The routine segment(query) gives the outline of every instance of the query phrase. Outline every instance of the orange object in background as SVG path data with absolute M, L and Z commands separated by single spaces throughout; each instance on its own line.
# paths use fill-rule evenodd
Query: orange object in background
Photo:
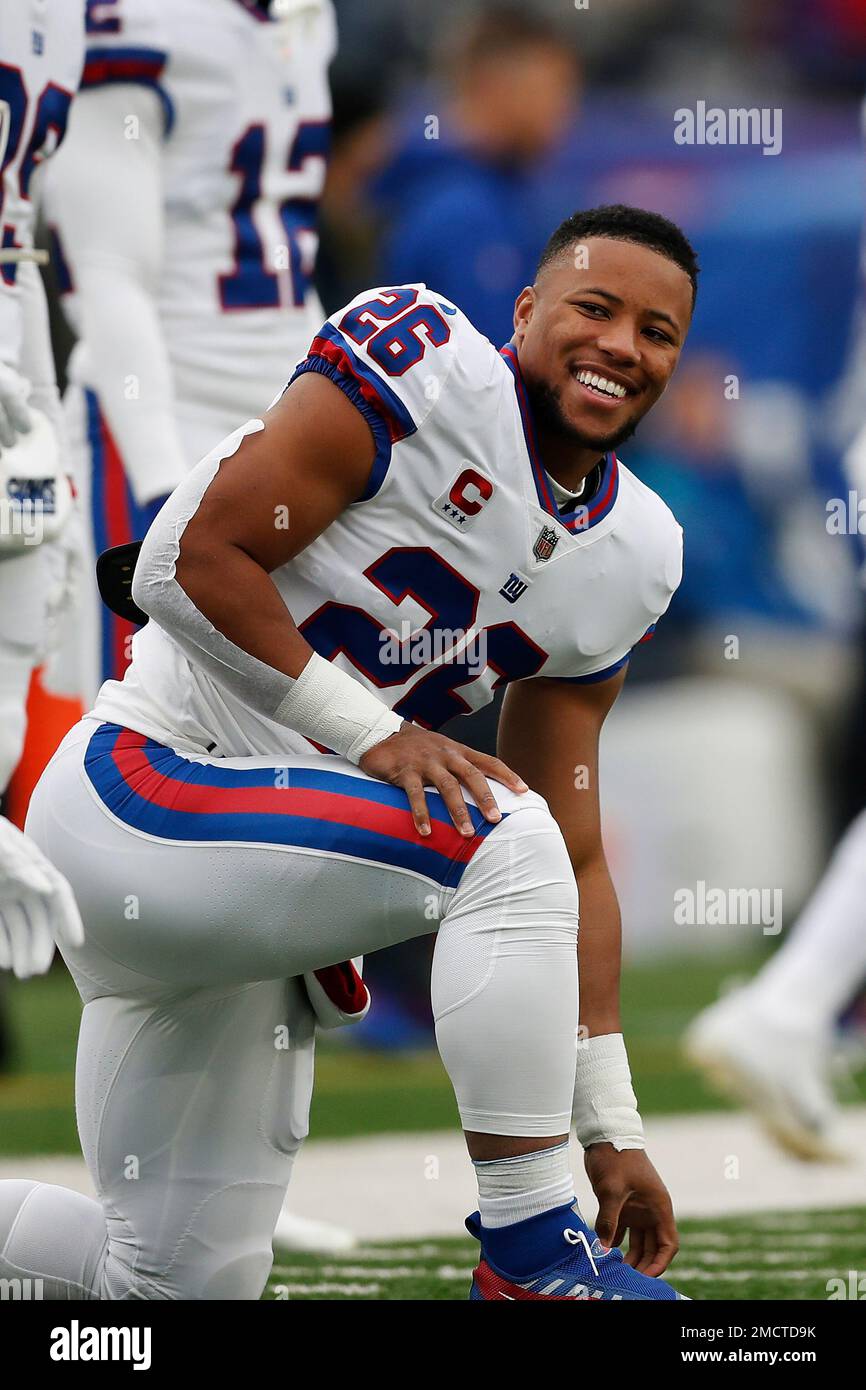
M 32 674 L 27 704 L 27 731 L 22 756 L 8 788 L 6 800 L 8 818 L 22 829 L 33 789 L 41 774 L 63 737 L 82 715 L 83 707 L 77 699 L 55 695 L 44 690 L 40 680 L 41 668 Z

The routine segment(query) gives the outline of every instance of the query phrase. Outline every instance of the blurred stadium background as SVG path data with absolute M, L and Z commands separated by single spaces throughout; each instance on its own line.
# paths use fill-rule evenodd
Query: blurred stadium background
M 613 201 L 637 202 L 678 220 L 699 250 L 702 272 L 698 309 L 682 366 L 664 401 L 623 452 L 624 461 L 664 496 L 686 530 L 686 577 L 669 613 L 635 661 L 602 743 L 606 840 L 623 908 L 625 944 L 624 1022 L 638 1097 L 647 1116 L 712 1111 L 721 1105 L 680 1057 L 679 1040 L 687 1021 L 731 981 L 750 975 L 785 937 L 843 826 L 866 801 L 866 725 L 861 717 L 866 659 L 858 537 L 828 533 L 827 501 L 848 496 L 841 455 L 866 413 L 866 363 L 858 359 L 859 260 L 864 198 L 861 108 L 866 80 L 865 0 L 815 0 L 808 6 L 741 0 L 523 0 L 516 18 L 466 0 L 337 0 L 341 50 L 332 70 L 335 139 L 322 211 L 318 285 L 327 313 L 368 285 L 423 280 L 458 302 L 493 339 L 508 339 L 510 307 L 551 227 L 577 208 Z M 456 1122 L 453 1098 L 433 1046 L 428 987 L 430 941 L 381 952 L 366 963 L 375 1004 L 366 1023 L 321 1043 L 312 1124 L 313 1139 L 444 1130 Z M 0 1156 L 77 1154 L 72 1073 L 78 1000 L 61 962 L 44 979 L 0 984 L 4 1030 L 0 1082 Z M 774 937 L 755 927 L 676 925 L 673 893 L 697 881 L 783 889 L 784 930 Z M 768 157 L 757 146 L 675 144 L 674 111 L 706 105 L 784 109 L 783 153 Z M 46 705 L 36 682 L 32 699 L 34 735 L 9 803 L 19 821 L 38 767 L 75 711 Z M 854 1072 L 843 1088 L 849 1101 L 863 1097 L 860 1003 L 852 998 L 848 1032 Z M 491 708 L 447 732 L 492 749 L 497 711 Z M 808 1209 L 816 1178 L 790 1164 Z M 863 1235 L 864 1217 L 852 1212 L 839 1216 L 839 1229 Z M 58 316 L 57 347 L 61 370 L 69 339 Z M 499 62 L 496 46 L 507 32 L 514 41 Z M 676 1197 L 678 1174 L 662 1170 Z

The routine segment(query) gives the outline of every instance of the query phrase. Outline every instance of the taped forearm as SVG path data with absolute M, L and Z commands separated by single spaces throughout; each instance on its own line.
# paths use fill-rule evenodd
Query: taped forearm
M 313 652 L 298 676 L 290 676 L 252 655 L 225 635 L 191 598 L 175 576 L 183 534 L 223 460 L 234 454 L 245 436 L 263 429 L 262 420 L 252 420 L 226 439 L 191 472 L 164 505 L 147 534 L 136 564 L 131 594 L 137 605 L 171 636 L 182 650 L 214 679 L 258 713 L 300 733 L 359 763 L 365 752 L 401 727 L 403 720 L 357 680 Z M 284 609 L 288 633 L 293 628 L 291 616 Z
M 584 1148 L 594 1143 L 610 1142 L 616 1150 L 645 1148 L 642 1122 L 637 1107 L 624 1041 L 621 1034 L 607 1034 L 578 1041 L 573 1117 L 577 1138 Z

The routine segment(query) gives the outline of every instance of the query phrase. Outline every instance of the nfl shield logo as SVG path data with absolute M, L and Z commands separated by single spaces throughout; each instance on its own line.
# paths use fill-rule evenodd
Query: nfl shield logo
M 533 553 L 539 561 L 546 561 L 551 557 L 560 538 L 552 527 L 543 526 L 533 546 Z

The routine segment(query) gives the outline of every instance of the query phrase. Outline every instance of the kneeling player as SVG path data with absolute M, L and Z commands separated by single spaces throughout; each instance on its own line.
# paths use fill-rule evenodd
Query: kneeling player
M 78 1057 L 78 1126 L 100 1202 L 27 1181 L 0 1184 L 0 1274 L 38 1273 L 51 1297 L 258 1298 L 269 1274 L 271 1234 L 308 1120 L 314 1024 L 300 975 L 437 928 L 432 990 L 439 1048 L 452 1081 L 479 1185 L 479 1213 L 467 1223 L 482 1245 L 473 1298 L 676 1298 L 658 1278 L 677 1248 L 669 1197 L 646 1156 L 618 1019 L 619 917 L 598 831 L 598 731 L 623 682 L 629 653 L 666 609 L 680 576 L 680 529 L 665 506 L 612 452 L 659 397 L 675 368 L 693 309 L 696 263 L 680 231 L 654 214 L 615 206 L 575 216 L 552 235 L 533 285 L 517 298 L 514 340 L 499 354 L 454 306 L 419 284 L 368 292 L 326 323 L 279 401 L 208 454 L 164 505 L 140 553 L 132 595 L 152 620 L 137 636 L 126 680 L 103 686 L 93 711 L 67 737 L 35 792 L 27 829 L 75 886 L 89 938 L 65 954 L 85 1003 Z M 480 707 L 507 682 L 499 762 L 434 732 L 452 715 Z M 601 1209 L 596 1235 L 578 1215 L 566 1143 L 573 1108 Z M 576 1060 L 578 883 L 582 895 L 581 1022 L 589 1035 Z M 614 1247 L 630 1231 L 628 1260 Z

